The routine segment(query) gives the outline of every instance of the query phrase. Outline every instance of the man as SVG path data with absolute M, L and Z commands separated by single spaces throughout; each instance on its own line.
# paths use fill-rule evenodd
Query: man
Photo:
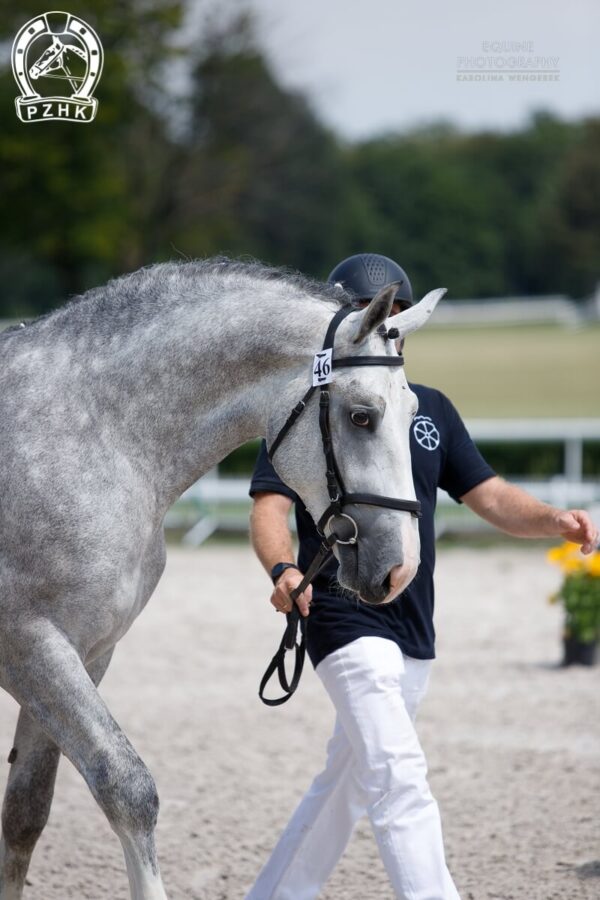
M 542 503 L 497 476 L 474 446 L 457 411 L 443 394 L 425 386 L 411 384 L 420 405 L 411 433 L 411 457 L 416 494 L 423 507 L 420 522 L 421 562 L 417 577 L 398 599 L 384 606 L 368 606 L 343 593 L 336 581 L 337 562 L 333 559 L 297 601 L 302 615 L 310 615 L 307 637 L 308 654 L 335 706 L 337 717 L 325 768 L 306 793 L 246 900 L 309 900 L 316 897 L 343 852 L 358 818 L 367 813 L 395 895 L 404 900 L 456 900 L 459 896 L 445 862 L 439 812 L 426 780 L 426 762 L 413 725 L 418 706 L 425 693 L 434 650 L 433 604 L 434 514 L 438 486 L 503 531 L 523 537 L 559 536 L 582 545 L 583 552 L 591 552 L 599 536 L 584 510 L 561 511 Z M 291 610 L 290 595 L 321 544 L 315 526 L 299 497 L 278 478 L 262 445 L 252 481 L 251 535 L 255 551 L 276 585 L 270 601 L 281 613 Z M 400 282 L 393 313 L 412 306 L 412 290 L 406 273 L 390 258 L 374 254 L 359 254 L 342 261 L 329 275 L 329 282 L 340 283 L 365 307 L 385 283 Z M 294 503 L 300 547 L 296 565 L 287 517 Z

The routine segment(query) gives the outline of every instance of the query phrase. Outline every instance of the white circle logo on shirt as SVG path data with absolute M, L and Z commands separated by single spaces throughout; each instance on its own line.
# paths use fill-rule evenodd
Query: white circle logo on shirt
M 416 416 L 413 427 L 414 436 L 418 444 L 424 448 L 430 451 L 437 449 L 440 443 L 440 433 L 429 416 Z

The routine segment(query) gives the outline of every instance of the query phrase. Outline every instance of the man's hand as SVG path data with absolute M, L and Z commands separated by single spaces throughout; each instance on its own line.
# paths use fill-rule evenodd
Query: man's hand
M 599 532 L 586 511 L 576 509 L 565 511 L 557 511 L 556 522 L 557 534 L 566 540 L 581 545 L 581 553 L 590 554 L 595 550 L 599 540 Z
M 277 611 L 287 613 L 291 611 L 293 603 L 290 597 L 291 592 L 299 585 L 303 577 L 303 573 L 293 568 L 287 568 L 278 579 L 270 599 L 270 601 Z M 308 616 L 310 604 L 312 599 L 312 587 L 310 584 L 305 590 L 297 599 L 296 603 L 302 616 Z
M 583 553 L 588 554 L 594 551 L 599 539 L 598 530 L 586 511 L 577 509 L 567 511 L 558 509 L 538 500 L 519 487 L 509 483 L 497 475 L 481 483 L 460 498 L 475 512 L 491 524 L 507 533 L 520 537 L 536 538 L 549 537 L 561 537 L 573 543 L 579 544 Z

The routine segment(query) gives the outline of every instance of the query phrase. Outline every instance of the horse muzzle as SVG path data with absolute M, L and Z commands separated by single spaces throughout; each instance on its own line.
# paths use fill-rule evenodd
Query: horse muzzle
M 367 604 L 378 605 L 390 602 L 408 586 L 415 576 L 419 565 L 419 539 L 417 522 L 407 513 L 392 513 L 379 509 L 363 507 L 359 514 L 352 509 L 352 518 L 357 520 L 358 536 L 356 543 L 338 545 L 337 553 L 340 561 L 338 576 L 341 585 L 357 594 Z

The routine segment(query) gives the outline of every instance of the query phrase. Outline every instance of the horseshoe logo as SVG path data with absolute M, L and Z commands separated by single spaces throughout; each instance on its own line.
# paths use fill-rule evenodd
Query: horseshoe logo
M 413 434 L 418 444 L 428 451 L 433 451 L 438 448 L 440 441 L 440 434 L 430 417 L 424 416 L 416 416 L 413 428 Z
M 33 18 L 22 27 L 14 40 L 11 59 L 14 76 L 22 95 L 15 100 L 17 115 L 24 122 L 55 120 L 78 122 L 89 122 L 95 119 L 99 102 L 91 96 L 101 76 L 103 64 L 103 49 L 96 32 L 81 18 L 64 12 L 54 11 Z M 49 79 L 62 81 L 70 87 L 70 93 L 64 94 L 55 91 Z

